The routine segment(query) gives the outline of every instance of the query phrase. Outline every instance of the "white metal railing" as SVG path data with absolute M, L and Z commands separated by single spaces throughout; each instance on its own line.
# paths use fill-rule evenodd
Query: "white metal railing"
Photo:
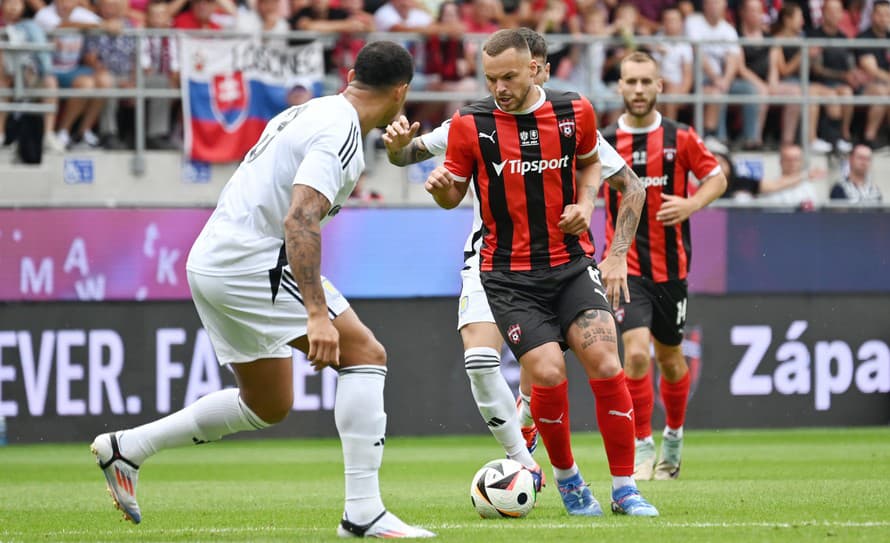
M 814 48 L 839 48 L 848 50 L 866 48 L 890 49 L 890 40 L 783 38 L 767 38 L 754 40 L 741 38 L 736 42 L 717 40 L 696 41 L 683 38 L 651 37 L 636 37 L 639 46 L 677 42 L 690 43 L 694 50 L 694 91 L 687 95 L 661 95 L 658 100 L 663 103 L 692 104 L 694 113 L 694 125 L 700 133 L 703 127 L 703 112 L 705 104 L 731 104 L 736 105 L 752 103 L 776 105 L 798 104 L 805 106 L 813 104 L 828 105 L 835 104 L 861 106 L 880 104 L 890 106 L 890 96 L 825 97 L 810 95 L 810 50 Z M 796 46 L 801 48 L 800 96 L 719 95 L 707 95 L 703 93 L 704 73 L 702 63 L 702 46 L 716 43 L 736 43 L 741 47 L 747 45 L 772 46 Z M 53 105 L 30 102 L 31 100 L 49 97 L 65 98 L 80 97 L 130 98 L 135 101 L 135 149 L 132 167 L 134 175 L 145 174 L 145 100 L 152 98 L 181 98 L 181 89 L 153 89 L 144 87 L 144 75 L 141 69 L 136 69 L 134 88 L 102 89 L 38 89 L 24 87 L 21 70 L 16 70 L 13 88 L 0 89 L 0 97 L 13 100 L 0 105 L 5 110 L 43 112 L 51 109 Z M 126 29 L 121 33 L 134 37 L 137 41 L 135 51 L 137 56 L 142 48 L 142 40 L 149 36 L 179 36 L 184 34 L 206 38 L 241 38 L 254 36 L 241 32 L 218 30 L 194 30 Z M 412 102 L 446 102 L 475 100 L 486 91 L 475 92 L 411 91 L 408 99 Z M 546 38 L 549 44 L 575 44 L 589 47 L 600 44 L 620 44 L 618 39 L 584 35 L 548 34 Z M 334 34 L 305 31 L 292 31 L 287 33 L 263 36 L 281 39 L 320 40 L 327 47 L 334 46 L 339 36 Z M 52 51 L 52 45 L 23 45 L 0 41 L 0 52 L 13 56 L 32 54 L 39 51 Z M 366 35 L 368 41 L 387 39 L 400 42 L 423 41 L 424 34 L 372 32 Z M 490 35 L 473 33 L 463 35 L 464 41 L 481 45 Z M 808 115 L 801 114 L 800 133 L 804 136 L 809 133 Z M 809 162 L 809 137 L 801 137 L 806 164 Z M 592 80 L 586 89 L 577 89 L 583 94 L 591 96 L 593 87 Z M 477 69 L 481 90 L 486 88 L 481 68 Z M 59 29 L 52 34 L 59 34 L 78 32 L 70 29 Z M 477 46 L 477 63 L 481 67 L 481 48 Z M 138 55 L 134 62 L 139 66 Z

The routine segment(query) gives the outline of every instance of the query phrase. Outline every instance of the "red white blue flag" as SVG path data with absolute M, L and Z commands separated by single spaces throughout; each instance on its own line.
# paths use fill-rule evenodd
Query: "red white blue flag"
M 183 37 L 181 50 L 185 153 L 193 160 L 218 163 L 240 161 L 258 139 L 268 120 L 287 107 L 287 94 L 295 85 L 301 85 L 316 95 L 320 92 L 324 66 L 322 45 L 317 42 L 297 47 L 282 48 L 252 39 L 203 39 Z

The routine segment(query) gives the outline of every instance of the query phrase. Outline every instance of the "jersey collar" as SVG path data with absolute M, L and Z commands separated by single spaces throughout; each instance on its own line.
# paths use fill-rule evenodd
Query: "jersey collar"
M 660 113 L 656 111 L 655 119 L 651 125 L 644 127 L 632 127 L 627 125 L 624 120 L 625 114 L 621 115 L 618 120 L 618 128 L 624 132 L 634 134 L 643 134 L 651 132 L 660 126 L 662 121 L 662 117 Z

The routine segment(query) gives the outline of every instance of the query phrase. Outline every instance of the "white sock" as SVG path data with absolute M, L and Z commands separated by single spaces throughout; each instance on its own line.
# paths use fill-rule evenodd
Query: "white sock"
M 520 424 L 524 427 L 532 426 L 534 423 L 530 408 L 530 404 L 531 396 L 523 394 L 520 390 L 519 395 L 521 401 L 519 413 L 520 413 Z
M 476 347 L 465 350 L 465 369 L 470 380 L 472 393 L 480 413 L 495 438 L 503 447 L 509 458 L 514 459 L 529 468 L 536 465 L 528 451 L 521 433 L 514 397 L 500 370 L 500 356 L 497 350 L 487 347 Z
M 334 412 L 336 425 L 340 438 L 343 452 L 345 479 L 345 513 L 350 521 L 359 525 L 368 523 L 381 513 L 384 508 L 380 494 L 378 474 L 382 461 L 385 440 L 386 420 L 383 397 L 385 378 L 387 370 L 385 366 L 373 365 L 360 365 L 342 369 L 339 373 Z
M 577 464 L 573 464 L 570 468 L 562 469 L 554 467 L 553 469 L 554 475 L 557 481 L 563 481 L 579 473 L 579 469 Z
M 270 426 L 258 416 L 241 400 L 239 390 L 235 388 L 230 388 L 208 394 L 185 408 L 163 418 L 123 432 L 119 439 L 122 454 L 139 466 L 150 456 L 164 449 L 219 440 L 223 436 L 243 431 L 264 428 Z
M 643 443 L 647 443 L 654 444 L 654 440 L 651 434 L 650 435 L 646 437 L 641 439 L 637 438 L 635 438 L 635 443 L 638 444 Z
M 666 426 L 663 432 L 663 437 L 674 440 L 683 439 L 683 427 L 675 429 Z
M 612 489 L 615 490 L 622 487 L 627 486 L 631 486 L 636 487 L 636 484 L 634 480 L 631 476 L 612 476 Z

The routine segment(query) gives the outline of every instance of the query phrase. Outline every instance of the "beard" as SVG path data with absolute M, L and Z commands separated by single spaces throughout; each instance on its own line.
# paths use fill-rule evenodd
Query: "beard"
M 646 101 L 644 105 L 640 104 L 635 104 L 633 100 L 624 99 L 625 108 L 627 112 L 634 116 L 644 117 L 650 113 L 654 108 L 656 103 L 655 97 L 648 101 Z
M 530 92 L 534 85 L 529 85 L 525 90 L 521 97 L 517 97 L 511 94 L 509 98 L 513 98 L 513 107 L 508 109 L 509 108 L 502 108 L 506 111 L 518 111 L 522 106 L 525 102 Z M 498 98 L 498 102 L 500 105 L 500 98 Z

